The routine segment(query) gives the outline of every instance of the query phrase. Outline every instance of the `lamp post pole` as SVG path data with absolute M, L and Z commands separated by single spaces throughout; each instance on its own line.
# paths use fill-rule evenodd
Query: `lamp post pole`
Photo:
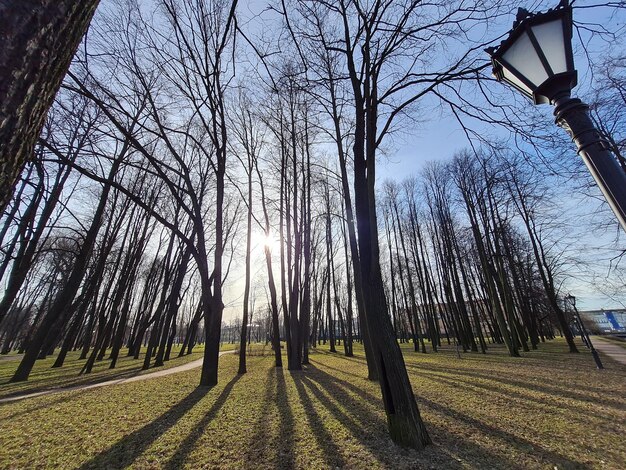
M 626 233 L 626 174 L 612 154 L 609 145 L 596 128 L 588 112 L 588 106 L 578 99 L 572 97 L 567 93 L 554 100 L 555 108 L 554 112 L 556 124 L 563 128 L 570 136 L 578 148 L 578 152 L 617 218 L 622 228 Z
M 576 298 L 572 295 L 568 295 L 565 299 L 569 300 L 572 306 L 581 331 L 581 337 L 583 337 L 587 347 L 589 348 L 596 365 L 597 369 L 601 370 L 604 369 L 603 365 L 601 361 L 598 353 L 594 348 L 586 328 L 582 320 L 579 312 L 576 306 Z

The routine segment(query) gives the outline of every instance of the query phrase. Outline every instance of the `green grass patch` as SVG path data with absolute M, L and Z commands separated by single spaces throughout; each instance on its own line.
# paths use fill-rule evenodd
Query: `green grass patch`
M 350 359 L 321 347 L 311 353 L 311 364 L 298 373 L 274 368 L 271 356 L 250 356 L 247 375 L 237 376 L 237 356 L 227 354 L 220 359 L 220 383 L 212 388 L 198 388 L 200 369 L 154 379 L 84 391 L 66 392 L 0 405 L 3 439 L 0 449 L 0 468 L 266 468 L 425 468 L 448 469 L 475 468 L 521 469 L 538 468 L 624 468 L 626 453 L 623 443 L 626 415 L 624 400 L 626 368 L 608 360 L 604 371 L 596 371 L 590 353 L 568 354 L 563 340 L 545 344 L 521 358 L 510 358 L 500 346 L 492 346 L 488 354 L 465 353 L 458 360 L 454 348 L 444 347 L 440 353 L 418 354 L 403 344 L 405 359 L 418 404 L 434 444 L 421 452 L 396 447 L 388 437 L 378 384 L 365 379 L 367 371 L 362 349 L 355 346 L 355 357 Z
M 246 345 L 246 356 L 274 356 L 274 351 L 271 343 L 261 342 L 263 343 L 251 343 Z M 239 343 L 234 346 L 234 353 L 239 354 L 240 347 Z M 285 348 L 284 347 L 284 343 L 281 343 L 281 347 Z
M 221 343 L 220 347 L 220 351 L 230 351 L 235 349 L 237 345 L 236 343 Z
M 152 367 L 146 371 L 142 370 L 145 353 L 145 348 L 142 349 L 138 360 L 126 356 L 128 349 L 121 349 L 115 369 L 109 369 L 108 351 L 104 360 L 95 362 L 92 373 L 80 375 L 81 370 L 86 361 L 79 359 L 80 351 L 69 351 L 63 366 L 59 368 L 52 368 L 56 354 L 36 362 L 27 382 L 8 383 L 18 366 L 21 356 L 16 353 L 3 356 L 0 360 L 0 398 L 60 388 L 92 384 L 110 380 L 122 379 L 179 366 L 203 357 L 204 346 L 200 345 L 194 346 L 192 354 L 179 357 L 180 345 L 174 345 L 169 360 L 161 367 Z M 225 351 L 232 350 L 234 345 L 225 344 L 219 349 Z

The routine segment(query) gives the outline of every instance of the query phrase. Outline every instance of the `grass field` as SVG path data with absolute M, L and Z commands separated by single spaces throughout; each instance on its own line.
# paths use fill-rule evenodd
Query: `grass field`
M 170 360 L 160 367 L 147 370 L 141 370 L 145 355 L 145 348 L 142 349 L 139 359 L 135 360 L 131 357 L 126 357 L 127 349 L 122 349 L 115 369 L 109 369 L 110 361 L 106 360 L 95 362 L 92 373 L 83 375 L 78 374 L 87 360 L 79 360 L 80 351 L 69 352 L 62 368 L 50 368 L 56 359 L 56 354 L 45 359 L 37 361 L 27 382 L 8 383 L 18 366 L 21 356 L 14 353 L 0 357 L 0 399 L 12 396 L 64 387 L 87 385 L 108 380 L 122 379 L 182 365 L 194 360 L 202 358 L 204 349 L 202 344 L 193 348 L 193 353 L 179 358 L 178 353 L 181 346 L 173 346 Z M 235 345 L 225 343 L 220 350 L 232 350 Z
M 220 360 L 220 384 L 213 388 L 198 388 L 199 369 L 155 379 L 85 391 L 66 392 L 0 405 L 3 444 L 0 448 L 0 468 L 229 468 L 425 468 L 442 469 L 475 468 L 525 469 L 605 468 L 624 469 L 626 460 L 624 437 L 626 433 L 626 369 L 607 358 L 605 371 L 595 370 L 590 354 L 568 355 L 564 342 L 557 340 L 519 358 L 509 358 L 500 347 L 492 347 L 487 355 L 462 353 L 459 360 L 453 348 L 425 355 L 405 349 L 405 357 L 417 401 L 434 444 L 421 452 L 398 448 L 388 437 L 377 384 L 364 379 L 367 369 L 360 349 L 352 359 L 320 349 L 311 354 L 311 364 L 301 373 L 273 368 L 271 356 L 250 356 L 247 375 L 237 376 L 237 356 L 225 355 Z

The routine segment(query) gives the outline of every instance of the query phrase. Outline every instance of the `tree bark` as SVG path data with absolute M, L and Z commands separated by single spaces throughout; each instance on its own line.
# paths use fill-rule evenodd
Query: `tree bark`
M 0 50 L 0 214 L 4 210 L 12 194 L 15 183 L 26 161 L 32 157 L 34 146 L 43 126 L 47 112 L 52 103 L 75 52 L 93 16 L 100 0 L 7 0 L 0 3 L 0 37 L 3 46 Z

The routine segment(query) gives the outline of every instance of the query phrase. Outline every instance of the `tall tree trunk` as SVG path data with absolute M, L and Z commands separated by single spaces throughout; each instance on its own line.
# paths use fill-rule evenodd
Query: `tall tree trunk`
M 370 334 L 369 330 L 366 325 L 367 322 L 363 297 L 363 282 L 361 276 L 361 264 L 357 239 L 356 234 L 355 220 L 353 210 L 349 186 L 349 181 L 347 169 L 347 158 L 344 150 L 343 137 L 340 126 L 340 120 L 334 83 L 331 79 L 330 93 L 332 108 L 332 115 L 340 166 L 342 190 L 342 194 L 348 227 L 351 256 L 354 275 L 355 292 L 357 304 L 357 308 L 361 334 L 363 341 L 364 348 L 368 370 L 368 379 L 374 381 L 378 380 L 378 369 L 376 365 L 376 359 L 372 349 Z
M 369 288 L 363 290 L 365 313 L 376 362 L 381 390 L 390 433 L 393 440 L 400 444 L 419 449 L 430 443 L 430 438 L 419 413 L 400 348 L 395 339 L 385 296 L 379 257 L 378 233 L 376 216 L 375 179 L 377 100 L 375 90 L 367 90 L 363 100 L 359 82 L 355 81 L 356 69 L 351 61 L 349 67 L 356 99 L 356 123 L 354 139 L 354 178 L 356 217 L 358 229 L 358 238 L 362 283 Z
M 278 299 L 272 265 L 272 259 L 271 246 L 267 245 L 264 248 L 264 253 L 268 277 L 268 285 L 270 296 L 272 339 L 272 347 L 274 351 L 275 363 L 275 367 L 282 367 L 282 357 L 280 339 L 280 331 L 278 305 Z M 271 235 L 271 228 L 265 193 L 264 185 L 262 175 L 258 165 L 258 159 L 255 163 L 255 168 L 259 182 L 261 193 L 261 203 L 264 216 L 265 226 L 265 235 L 268 239 Z
M 251 277 L 251 249 L 252 227 L 252 204 L 253 200 L 252 193 L 252 175 L 253 167 L 252 156 L 248 150 L 248 166 L 247 170 L 248 182 L 247 215 L 246 251 L 245 258 L 245 279 L 243 301 L 243 314 L 240 339 L 238 374 L 243 374 L 247 372 L 246 363 L 246 339 L 248 335 L 248 324 L 249 304 Z
M 26 161 L 32 157 L 34 146 L 43 126 L 47 112 L 52 103 L 75 52 L 90 22 L 100 0 L 8 0 L 0 3 L 0 30 L 3 46 L 0 50 L 0 214 L 4 210 L 10 199 L 16 181 Z

